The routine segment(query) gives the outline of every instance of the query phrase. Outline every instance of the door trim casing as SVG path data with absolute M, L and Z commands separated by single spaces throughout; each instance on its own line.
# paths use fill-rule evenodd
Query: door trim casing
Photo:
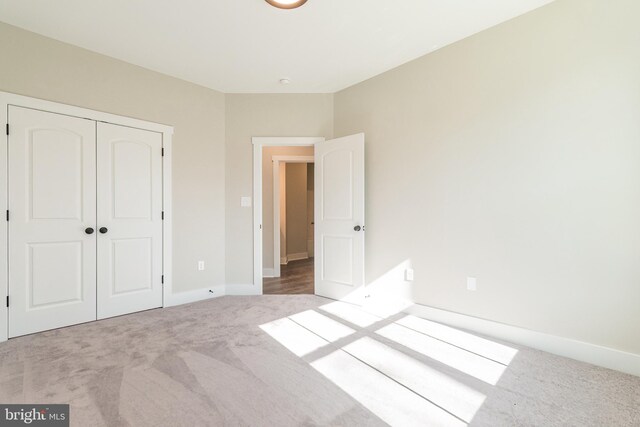
M 164 214 L 163 229 L 163 307 L 168 306 L 172 290 L 172 206 L 171 202 L 172 186 L 172 170 L 171 166 L 172 150 L 172 136 L 175 130 L 172 126 L 131 118 L 70 105 L 0 91 L 0 109 L 3 120 L 0 138 L 0 211 L 8 211 L 8 135 L 4 128 L 8 123 L 8 110 L 10 105 L 66 115 L 99 122 L 103 122 L 161 133 L 162 137 L 164 154 L 162 159 L 163 175 L 162 181 L 163 191 L 163 210 Z M 8 269 L 8 223 L 5 219 L 0 225 L 0 272 L 0 329 L 0 342 L 8 340 L 8 308 L 5 302 L 9 296 Z
M 262 163 L 263 147 L 272 146 L 313 146 L 317 143 L 326 141 L 324 137 L 252 137 L 253 151 L 253 284 L 248 286 L 243 286 L 243 295 L 263 295 L 263 265 L 262 258 L 263 254 L 262 223 Z

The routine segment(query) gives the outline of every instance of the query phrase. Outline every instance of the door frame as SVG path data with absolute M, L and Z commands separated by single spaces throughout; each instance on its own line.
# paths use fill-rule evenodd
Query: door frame
M 316 143 L 325 141 L 325 137 L 252 137 L 253 151 L 253 283 L 239 292 L 245 295 L 263 295 L 263 264 L 262 259 L 263 253 L 262 222 L 262 215 L 263 211 L 262 206 L 262 165 L 263 147 L 272 146 L 315 146 Z
M 273 217 L 274 223 L 274 254 L 274 277 L 281 277 L 281 260 L 280 251 L 281 247 L 280 230 L 281 232 L 280 221 L 281 214 L 280 207 L 280 163 L 311 163 L 315 163 L 315 156 L 272 156 L 273 164 L 273 209 L 274 213 Z
M 164 220 L 163 225 L 163 307 L 169 306 L 172 293 L 172 205 L 171 201 L 172 189 L 172 136 L 175 130 L 172 126 L 126 117 L 80 107 L 0 91 L 0 115 L 8 130 L 8 112 L 9 106 L 17 106 L 96 121 L 162 133 L 163 149 L 164 153 L 162 161 L 163 174 L 162 183 Z M 8 223 L 5 219 L 0 225 L 0 261 L 0 295 L 2 299 L 0 305 L 0 342 L 8 340 L 8 308 L 5 302 L 9 296 L 8 269 Z M 0 140 L 0 210 L 8 211 L 8 133 L 3 130 Z

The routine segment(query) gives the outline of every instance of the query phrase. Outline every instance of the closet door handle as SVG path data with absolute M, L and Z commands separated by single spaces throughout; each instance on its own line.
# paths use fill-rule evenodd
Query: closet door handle
M 88 228 L 86 228 L 85 231 L 86 234 L 90 235 L 94 233 L 94 229 L 90 227 Z
M 100 233 L 103 234 L 107 233 L 108 231 L 109 230 L 105 227 L 101 227 L 99 230 Z

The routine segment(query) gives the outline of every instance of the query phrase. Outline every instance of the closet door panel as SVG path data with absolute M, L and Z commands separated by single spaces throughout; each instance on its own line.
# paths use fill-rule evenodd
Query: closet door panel
M 98 122 L 97 156 L 98 160 L 98 262 L 98 297 L 97 310 L 99 319 L 162 306 L 162 153 L 162 137 L 160 133 Z
M 8 148 L 9 214 L 9 336 L 13 337 L 84 322 L 96 319 L 96 234 L 86 232 L 95 228 L 96 212 L 96 121 L 14 106 L 9 106 L 10 135 Z

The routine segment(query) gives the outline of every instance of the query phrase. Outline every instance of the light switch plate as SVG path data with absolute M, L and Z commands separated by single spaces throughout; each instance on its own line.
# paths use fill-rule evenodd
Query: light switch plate
M 251 207 L 252 203 L 251 197 L 247 197 L 243 196 L 242 198 L 241 196 L 241 207 Z
M 467 277 L 467 289 L 471 291 L 476 291 L 477 289 L 477 279 L 473 277 Z

